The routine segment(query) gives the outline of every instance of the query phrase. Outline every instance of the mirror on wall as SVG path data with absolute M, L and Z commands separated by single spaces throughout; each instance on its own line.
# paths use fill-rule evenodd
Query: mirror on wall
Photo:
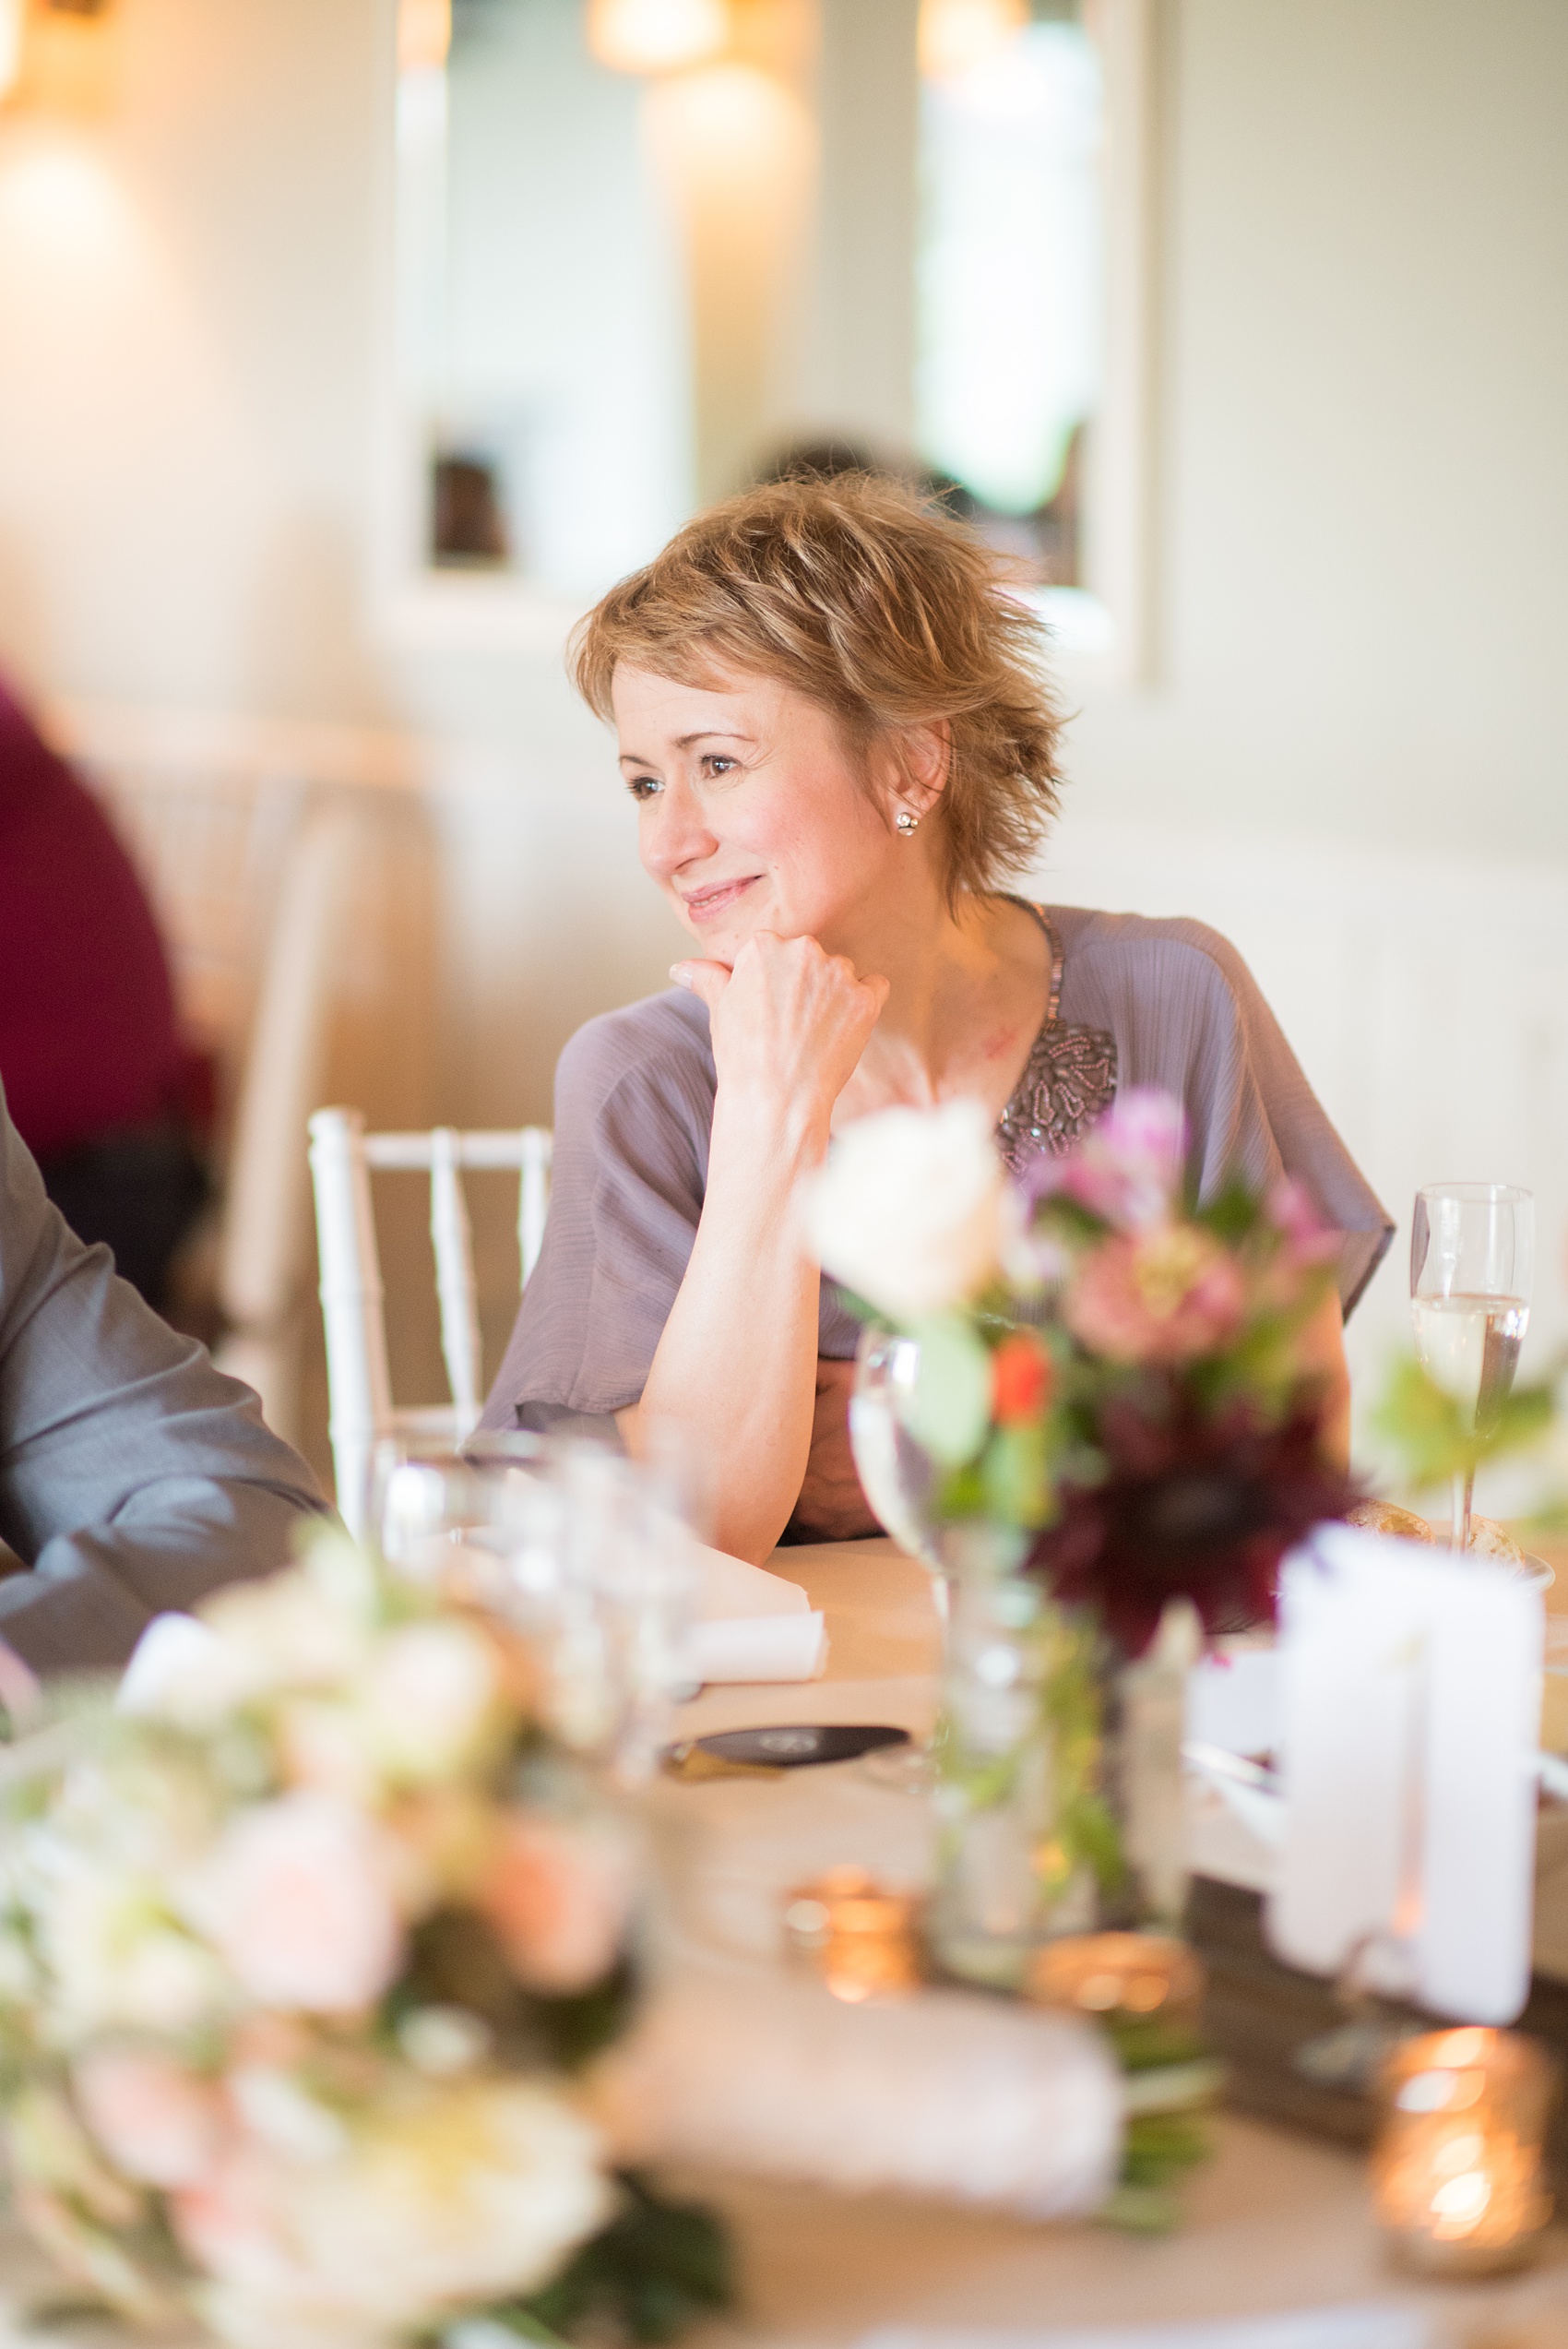
M 395 314 L 391 352 L 394 568 L 408 609 L 561 617 L 649 555 L 697 507 L 787 466 L 883 466 L 936 489 L 1015 559 L 1071 650 L 1135 661 L 1141 514 L 1143 0 L 398 0 L 395 122 Z

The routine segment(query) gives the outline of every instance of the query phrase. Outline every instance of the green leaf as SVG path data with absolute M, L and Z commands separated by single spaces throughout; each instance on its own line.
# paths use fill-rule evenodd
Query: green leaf
M 991 1423 L 991 1354 L 968 1321 L 945 1314 L 922 1321 L 916 1330 L 921 1350 L 919 1378 L 909 1410 L 909 1432 L 944 1466 L 956 1469 L 974 1460 L 983 1446 Z
M 1180 2200 L 1170 2190 L 1158 2187 L 1122 2184 L 1114 2188 L 1095 2215 L 1095 2223 L 1119 2232 L 1153 2236 L 1171 2234 L 1180 2226 L 1182 2213 Z
M 584 2327 L 597 2335 L 608 2328 L 640 2343 L 665 2343 L 698 2318 L 730 2307 L 735 2297 L 731 2245 L 722 2224 L 702 2206 L 665 2201 L 637 2172 L 619 2173 L 623 2206 L 609 2225 L 579 2249 L 553 2282 L 524 2301 L 504 2304 L 487 2313 L 524 2337 L 548 2344 Z
M 1051 1446 L 1048 1426 L 1037 1423 L 1000 1428 L 985 1451 L 981 1464 L 981 1493 L 986 1514 L 1006 1524 L 1037 1529 L 1050 1522 L 1055 1513 L 1055 1498 L 1051 1472 Z
M 1472 1426 L 1469 1409 L 1431 1379 L 1412 1354 L 1396 1359 L 1372 1420 L 1375 1429 L 1396 1450 L 1406 1475 L 1416 1487 L 1434 1485 L 1472 1472 L 1481 1461 L 1532 1445 L 1547 1431 L 1554 1417 L 1554 1394 L 1550 1383 L 1515 1389 L 1503 1401 L 1484 1430 Z
M 1213 1200 L 1194 1210 L 1191 1220 L 1232 1248 L 1251 1234 L 1260 1220 L 1260 1204 L 1253 1191 L 1240 1178 L 1232 1178 Z

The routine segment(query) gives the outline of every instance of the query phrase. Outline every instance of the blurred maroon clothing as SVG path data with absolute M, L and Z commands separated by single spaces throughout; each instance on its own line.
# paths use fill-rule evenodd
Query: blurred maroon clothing
M 93 1138 L 181 1114 L 186 1097 L 187 1073 L 176 1017 L 168 962 L 152 912 L 133 865 L 99 805 L 40 736 L 18 704 L 0 684 L 0 1073 L 13 1121 L 37 1158 L 51 1158 Z

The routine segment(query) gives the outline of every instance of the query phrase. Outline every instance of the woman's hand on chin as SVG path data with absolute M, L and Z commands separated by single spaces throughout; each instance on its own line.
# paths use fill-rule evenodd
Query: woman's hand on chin
M 718 1105 L 740 1105 L 802 1126 L 824 1148 L 832 1106 L 857 1066 L 886 1000 L 889 982 L 879 976 L 860 977 L 847 958 L 830 955 L 810 936 L 785 939 L 762 930 L 742 941 L 731 965 L 697 958 L 674 964 L 671 976 L 700 996 L 708 1008 L 718 1081 Z

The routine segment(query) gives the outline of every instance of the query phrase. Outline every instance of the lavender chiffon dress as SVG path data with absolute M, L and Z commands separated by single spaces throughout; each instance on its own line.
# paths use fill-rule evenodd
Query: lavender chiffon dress
M 1052 945 L 1051 997 L 1024 1074 L 997 1127 L 998 1147 L 1016 1172 L 1039 1153 L 1063 1154 L 1124 1087 L 1158 1086 L 1184 1103 L 1190 1128 L 1189 1176 L 1206 1199 L 1234 1174 L 1261 1187 L 1288 1174 L 1301 1185 L 1340 1239 L 1338 1283 L 1348 1314 L 1386 1251 L 1395 1227 L 1321 1108 L 1244 962 L 1227 940 L 1199 923 L 1063 908 L 1033 908 Z M 562 1052 L 555 1085 L 554 1187 L 546 1235 L 481 1424 L 489 1431 L 598 1421 L 637 1401 L 688 1262 L 703 1202 L 716 1080 L 706 1006 L 693 995 L 675 989 L 589 1020 Z M 838 1360 L 853 1356 L 861 1329 L 823 1283 L 819 1353 Z

